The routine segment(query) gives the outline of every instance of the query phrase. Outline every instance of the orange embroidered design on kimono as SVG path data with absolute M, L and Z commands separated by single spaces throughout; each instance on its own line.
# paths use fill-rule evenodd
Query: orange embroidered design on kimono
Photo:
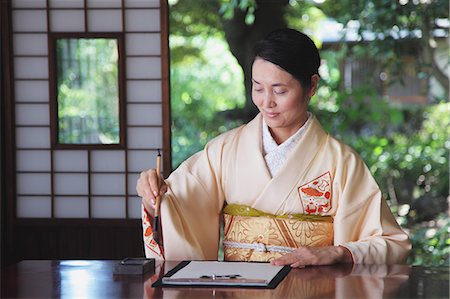
M 143 227 L 144 243 L 145 247 L 146 247 L 159 257 L 163 258 L 164 254 L 163 247 L 158 244 L 154 239 L 153 230 L 151 223 L 150 218 L 148 213 L 143 205 L 141 205 L 142 213 L 142 223 Z
M 313 214 L 317 215 L 322 213 L 327 212 L 331 209 L 331 177 L 330 172 L 327 172 L 309 182 L 299 187 L 298 191 L 305 214 Z

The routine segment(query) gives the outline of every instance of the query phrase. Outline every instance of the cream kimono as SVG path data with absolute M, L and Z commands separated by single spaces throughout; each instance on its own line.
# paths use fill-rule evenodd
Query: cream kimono
M 378 264 L 403 263 L 411 246 L 407 235 L 400 229 L 382 196 L 379 187 L 361 158 L 350 148 L 326 133 L 314 116 L 304 135 L 295 147 L 285 164 L 274 177 L 271 177 L 262 153 L 262 117 L 260 114 L 249 123 L 219 136 L 207 144 L 204 150 L 192 156 L 175 170 L 166 181 L 169 190 L 163 198 L 161 208 L 161 223 L 165 251 L 163 255 L 152 239 L 151 228 L 147 213 L 143 209 L 144 240 L 147 257 L 163 257 L 169 260 L 217 260 L 218 254 L 221 217 L 224 205 L 243 207 L 289 219 L 291 215 L 301 215 L 331 219 L 332 223 L 329 239 L 331 245 L 342 245 L 351 251 L 355 263 Z M 296 234 L 295 228 L 291 233 Z

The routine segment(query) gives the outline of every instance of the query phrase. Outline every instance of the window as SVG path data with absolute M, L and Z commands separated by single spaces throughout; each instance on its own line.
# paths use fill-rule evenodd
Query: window
M 53 103 L 53 116 L 54 120 L 53 131 L 54 142 L 55 146 L 74 145 L 112 145 L 120 146 L 123 142 L 123 128 L 121 119 L 123 114 L 121 102 L 122 87 L 120 77 L 121 71 L 120 36 L 67 36 L 55 35 L 50 46 L 54 54 L 53 67 L 54 72 L 52 88 L 54 92 Z

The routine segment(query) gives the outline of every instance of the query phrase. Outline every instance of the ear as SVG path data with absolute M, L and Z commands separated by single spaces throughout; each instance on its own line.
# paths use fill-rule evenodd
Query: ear
M 310 97 L 311 97 L 316 93 L 318 86 L 318 82 L 320 78 L 318 74 L 315 74 L 311 76 L 311 84 L 310 89 L 308 95 Z

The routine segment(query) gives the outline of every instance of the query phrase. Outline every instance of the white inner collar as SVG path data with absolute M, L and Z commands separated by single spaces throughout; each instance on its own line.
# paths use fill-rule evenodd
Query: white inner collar
M 308 118 L 304 125 L 295 133 L 286 140 L 282 144 L 278 145 L 271 134 L 267 125 L 264 119 L 264 117 L 262 122 L 263 152 L 266 163 L 269 169 L 272 176 L 276 175 L 281 167 L 283 166 L 287 159 L 290 153 L 302 136 L 306 129 L 309 125 L 311 121 L 312 117 L 310 112 L 308 112 Z

